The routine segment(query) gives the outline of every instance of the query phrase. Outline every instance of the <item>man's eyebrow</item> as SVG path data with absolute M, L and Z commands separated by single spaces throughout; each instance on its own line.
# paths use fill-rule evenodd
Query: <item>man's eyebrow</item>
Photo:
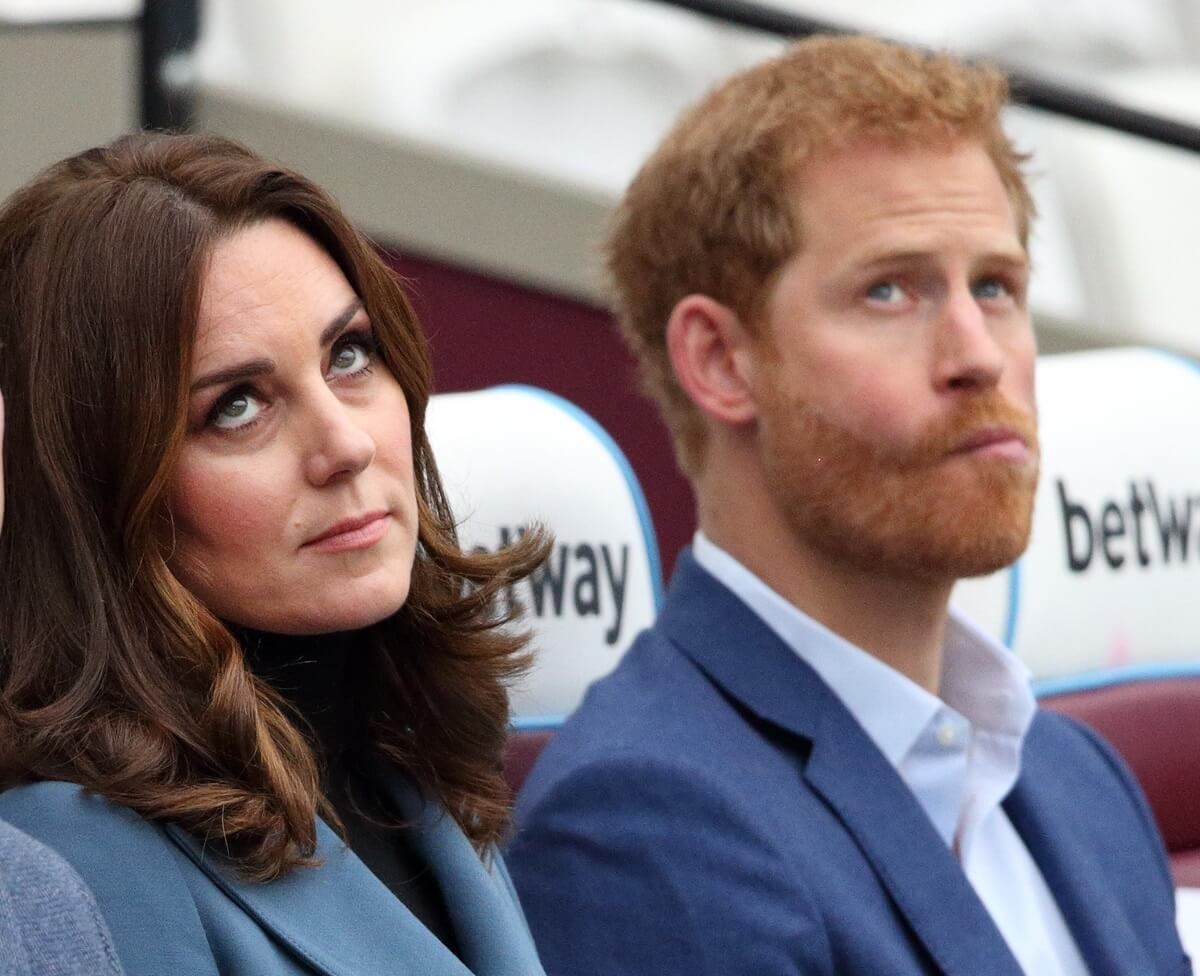
M 203 389 L 231 382 L 250 379 L 269 374 L 277 368 L 274 361 L 267 358 L 257 358 L 206 373 L 196 379 L 191 385 L 190 390 L 193 394 Z M 363 307 L 361 299 L 356 298 L 323 329 L 319 342 L 322 349 L 329 346 Z
M 1031 264 L 1027 249 L 1022 249 L 1017 251 L 1002 250 L 989 253 L 982 258 L 980 263 L 992 262 L 1009 265 L 1021 269 L 1028 269 Z
M 851 265 L 860 271 L 869 271 L 874 269 L 923 261 L 935 255 L 936 249 L 914 248 L 899 248 L 893 249 L 886 246 L 867 250 L 855 256 Z M 1019 269 L 1027 269 L 1030 263 L 1027 251 L 1019 247 L 1011 248 L 1000 247 L 981 252 L 972 263 L 980 266 L 1003 264 Z

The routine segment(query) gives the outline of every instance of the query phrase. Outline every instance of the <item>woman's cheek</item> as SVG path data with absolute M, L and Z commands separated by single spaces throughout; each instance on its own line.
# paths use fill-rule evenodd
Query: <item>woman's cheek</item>
M 288 495 L 280 479 L 274 476 L 270 465 L 242 463 L 234 464 L 212 459 L 192 459 L 181 463 L 170 493 L 171 509 L 177 528 L 195 540 L 211 547 L 238 549 L 261 546 L 268 541 L 268 536 L 277 537 L 287 533 Z

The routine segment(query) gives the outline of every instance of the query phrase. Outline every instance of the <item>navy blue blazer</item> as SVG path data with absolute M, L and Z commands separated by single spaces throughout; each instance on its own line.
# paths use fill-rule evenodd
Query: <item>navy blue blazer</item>
M 9 824 L 0 822 L 0 976 L 121 976 L 116 954 L 93 897 L 74 871 L 52 851 Z
M 441 886 L 464 959 L 460 961 L 381 883 L 323 822 L 318 821 L 318 867 L 297 869 L 275 881 L 260 885 L 238 879 L 222 856 L 174 825 L 159 825 L 68 783 L 44 782 L 16 787 L 0 794 L 0 815 L 60 853 L 89 884 L 105 917 L 127 976 L 493 976 L 544 976 L 508 876 L 498 855 L 486 865 L 450 816 L 424 801 L 405 780 L 381 778 L 378 783 L 398 813 L 419 823 L 412 836 Z
M 846 976 L 1020 976 L 1020 968 L 958 863 L 900 777 L 831 690 L 750 609 L 684 552 L 658 622 L 640 636 L 614 673 L 597 684 L 541 757 L 518 800 L 518 829 L 508 861 L 550 976 L 794 976 L 801 973 Z M 1183 976 L 1192 970 L 1175 929 L 1173 888 L 1158 833 L 1138 787 L 1113 751 L 1090 731 L 1063 717 L 1039 712 L 1026 739 L 1021 776 L 1004 807 L 1050 886 L 1093 976 Z

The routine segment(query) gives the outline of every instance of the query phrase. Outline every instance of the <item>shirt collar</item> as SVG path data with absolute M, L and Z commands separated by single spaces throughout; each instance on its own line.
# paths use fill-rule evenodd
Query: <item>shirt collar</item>
M 1036 701 L 1031 688 L 1031 672 L 1016 655 L 969 619 L 951 608 L 947 625 L 940 685 L 941 699 L 969 720 L 974 728 L 998 735 L 1023 739 L 1034 717 Z
M 813 619 L 779 595 L 725 550 L 697 531 L 693 543 L 693 554 L 699 564 L 747 604 L 775 634 L 811 667 L 844 704 L 888 760 L 897 770 L 935 717 L 947 706 L 967 720 L 973 728 L 1016 739 L 1018 749 L 1036 710 L 1026 667 L 1006 648 L 951 608 L 945 641 L 939 698 Z

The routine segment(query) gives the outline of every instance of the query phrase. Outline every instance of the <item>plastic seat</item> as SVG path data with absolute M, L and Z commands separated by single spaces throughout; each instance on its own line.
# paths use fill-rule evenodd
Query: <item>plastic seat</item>
M 637 632 L 653 620 L 662 598 L 662 577 L 656 539 L 642 491 L 626 459 L 608 434 L 589 415 L 560 397 L 529 386 L 500 386 L 476 392 L 438 395 L 430 401 L 426 425 L 451 506 L 460 521 L 460 541 L 467 547 L 497 548 L 535 520 L 555 533 L 555 546 L 545 566 L 534 577 L 515 586 L 514 598 L 526 609 L 522 624 L 532 629 L 536 664 L 525 682 L 512 690 L 514 729 L 505 770 L 515 792 L 553 732 L 580 701 L 589 683 L 611 671 Z

